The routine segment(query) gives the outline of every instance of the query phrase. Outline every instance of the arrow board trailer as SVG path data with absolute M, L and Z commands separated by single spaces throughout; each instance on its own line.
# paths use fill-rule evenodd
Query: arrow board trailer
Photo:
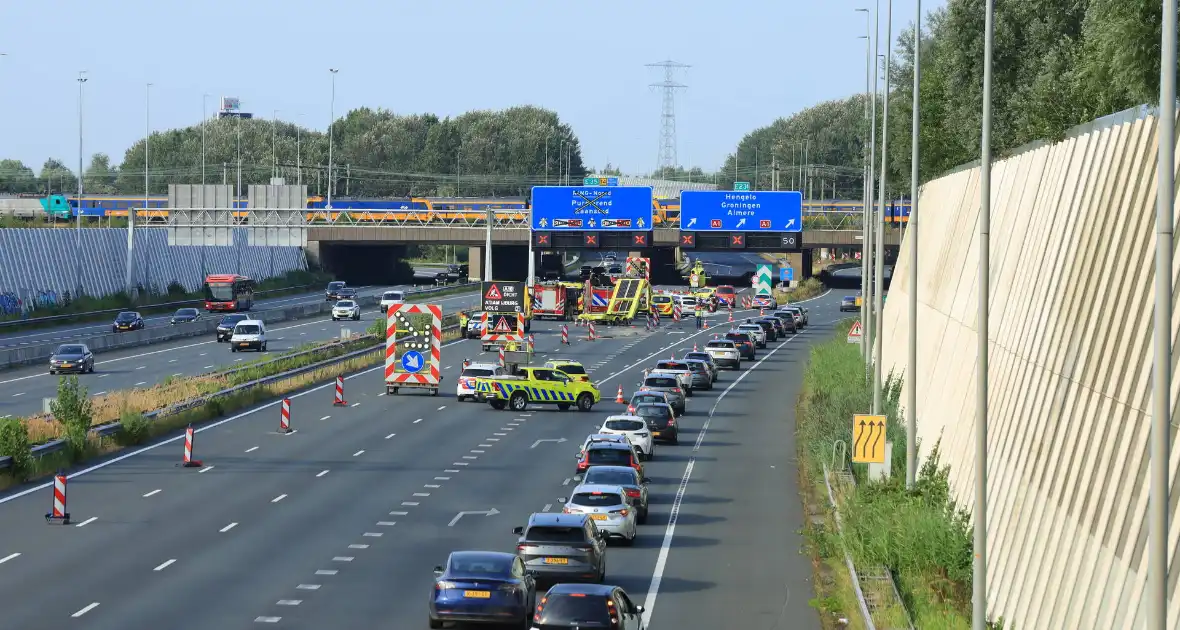
M 397 395 L 403 387 L 427 390 L 433 396 L 437 396 L 442 378 L 440 373 L 442 312 L 441 306 L 434 304 L 427 305 L 415 304 L 396 304 L 391 306 L 387 318 L 385 372 L 386 394 Z

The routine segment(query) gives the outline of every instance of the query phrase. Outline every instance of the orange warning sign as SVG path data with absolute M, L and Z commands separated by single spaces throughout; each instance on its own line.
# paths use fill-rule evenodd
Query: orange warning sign
M 497 285 L 493 284 L 488 290 L 485 295 L 485 300 L 498 300 L 502 299 L 500 292 Z

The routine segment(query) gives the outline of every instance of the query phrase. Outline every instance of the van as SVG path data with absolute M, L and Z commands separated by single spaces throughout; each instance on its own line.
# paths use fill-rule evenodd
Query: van
M 239 322 L 235 326 L 230 341 L 231 352 L 236 352 L 245 349 L 253 349 L 263 352 L 267 351 L 266 325 L 260 320 L 247 319 Z
M 387 291 L 382 294 L 380 305 L 382 312 L 387 313 L 389 312 L 391 306 L 404 304 L 405 294 L 401 291 Z

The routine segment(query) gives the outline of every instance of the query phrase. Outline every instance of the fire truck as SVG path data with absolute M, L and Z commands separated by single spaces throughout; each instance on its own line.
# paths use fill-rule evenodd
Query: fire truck
M 533 305 L 532 315 L 538 319 L 551 319 L 566 321 L 575 319 L 579 313 L 578 308 L 578 299 L 582 292 L 582 285 L 554 281 L 537 283 L 534 288 Z

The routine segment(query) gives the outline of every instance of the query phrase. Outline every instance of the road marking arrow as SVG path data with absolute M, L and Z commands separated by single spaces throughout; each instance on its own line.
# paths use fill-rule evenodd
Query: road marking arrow
M 530 448 L 531 449 L 535 448 L 540 444 L 546 442 L 563 443 L 567 441 L 564 437 L 559 439 L 540 439 L 535 441 Z
M 492 516 L 500 513 L 496 508 L 493 508 L 485 511 L 462 511 L 457 514 L 447 526 L 452 527 L 465 515 L 479 515 Z
M 795 223 L 795 219 L 790 219 L 787 223 L 785 227 L 785 229 L 789 230 Z

